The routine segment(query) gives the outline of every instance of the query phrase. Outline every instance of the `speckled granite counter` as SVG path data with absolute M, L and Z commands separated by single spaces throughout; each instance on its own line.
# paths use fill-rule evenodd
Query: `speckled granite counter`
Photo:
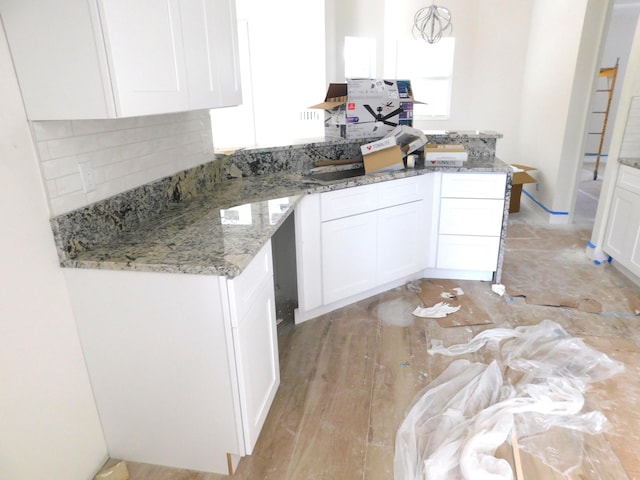
M 461 167 L 426 167 L 419 165 L 414 169 L 371 175 L 364 175 L 344 180 L 318 181 L 304 175 L 318 158 L 353 158 L 354 143 L 337 141 L 307 144 L 303 147 L 290 146 L 278 148 L 245 150 L 230 156 L 221 157 L 207 164 L 146 185 L 104 201 L 52 219 L 52 225 L 62 267 L 108 269 L 219 275 L 231 277 L 239 275 L 292 211 L 303 194 L 329 191 L 437 171 L 506 172 L 511 176 L 511 169 L 493 155 L 480 152 Z
M 619 161 L 621 164 L 640 169 L 640 158 L 620 158 Z

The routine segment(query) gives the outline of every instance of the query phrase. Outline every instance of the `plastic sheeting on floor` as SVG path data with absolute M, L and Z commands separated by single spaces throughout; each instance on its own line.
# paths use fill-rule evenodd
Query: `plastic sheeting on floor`
M 584 393 L 589 383 L 603 380 L 623 371 L 623 364 L 588 346 L 580 339 L 572 337 L 557 323 L 546 320 L 537 325 L 505 329 L 501 328 L 487 330 L 474 337 L 469 343 L 445 348 L 439 340 L 433 340 L 429 354 L 456 355 L 473 352 L 485 347 L 495 350 L 496 359 L 488 365 L 461 359 L 453 361 L 442 374 L 421 391 L 397 432 L 394 465 L 395 480 L 451 480 L 462 479 L 485 480 L 512 480 L 514 476 L 511 465 L 506 460 L 495 457 L 495 450 L 506 441 L 510 441 L 515 430 L 521 450 L 527 451 L 560 473 L 567 474 L 579 466 L 582 460 L 582 435 L 603 432 L 609 423 L 599 411 L 586 411 Z

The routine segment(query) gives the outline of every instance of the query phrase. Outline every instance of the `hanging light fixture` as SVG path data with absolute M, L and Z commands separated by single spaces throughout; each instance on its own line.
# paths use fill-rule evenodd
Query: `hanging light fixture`
M 419 9 L 414 16 L 414 24 L 412 30 L 413 38 L 420 38 L 431 44 L 438 42 L 445 33 L 451 33 L 452 30 L 451 15 L 450 11 L 444 7 L 436 6 L 435 2 L 430 6 Z

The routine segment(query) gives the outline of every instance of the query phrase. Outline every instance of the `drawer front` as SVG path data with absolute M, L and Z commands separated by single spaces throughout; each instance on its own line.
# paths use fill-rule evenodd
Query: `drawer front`
M 634 193 L 640 194 L 640 169 L 633 168 L 626 165 L 621 165 L 619 171 L 618 176 L 618 180 L 617 184 L 618 186 Z
M 439 234 L 464 235 L 497 236 L 501 234 L 504 211 L 504 199 L 480 199 L 442 198 L 440 212 Z
M 377 201 L 378 185 L 366 185 L 358 187 L 346 188 L 321 194 L 321 221 L 326 221 L 358 214 L 377 210 Z
M 484 198 L 503 199 L 505 195 L 506 183 L 506 173 L 443 173 L 442 178 L 441 197 L 468 198 Z
M 439 235 L 436 268 L 442 269 L 495 271 L 497 267 L 498 255 L 500 243 L 500 237 L 481 237 L 449 235 Z
M 423 175 L 389 181 L 378 184 L 378 208 L 380 209 L 420 200 L 424 195 L 425 184 Z

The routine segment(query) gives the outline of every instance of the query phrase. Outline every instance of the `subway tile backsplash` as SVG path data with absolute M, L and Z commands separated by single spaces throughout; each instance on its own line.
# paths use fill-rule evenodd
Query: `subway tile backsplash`
M 210 161 L 214 158 L 210 118 L 208 109 L 189 112 L 120 119 L 104 120 L 40 121 L 31 123 L 52 217 L 80 208 L 139 186 Z M 94 176 L 95 190 L 85 193 L 80 172 L 80 164 L 89 164 Z

